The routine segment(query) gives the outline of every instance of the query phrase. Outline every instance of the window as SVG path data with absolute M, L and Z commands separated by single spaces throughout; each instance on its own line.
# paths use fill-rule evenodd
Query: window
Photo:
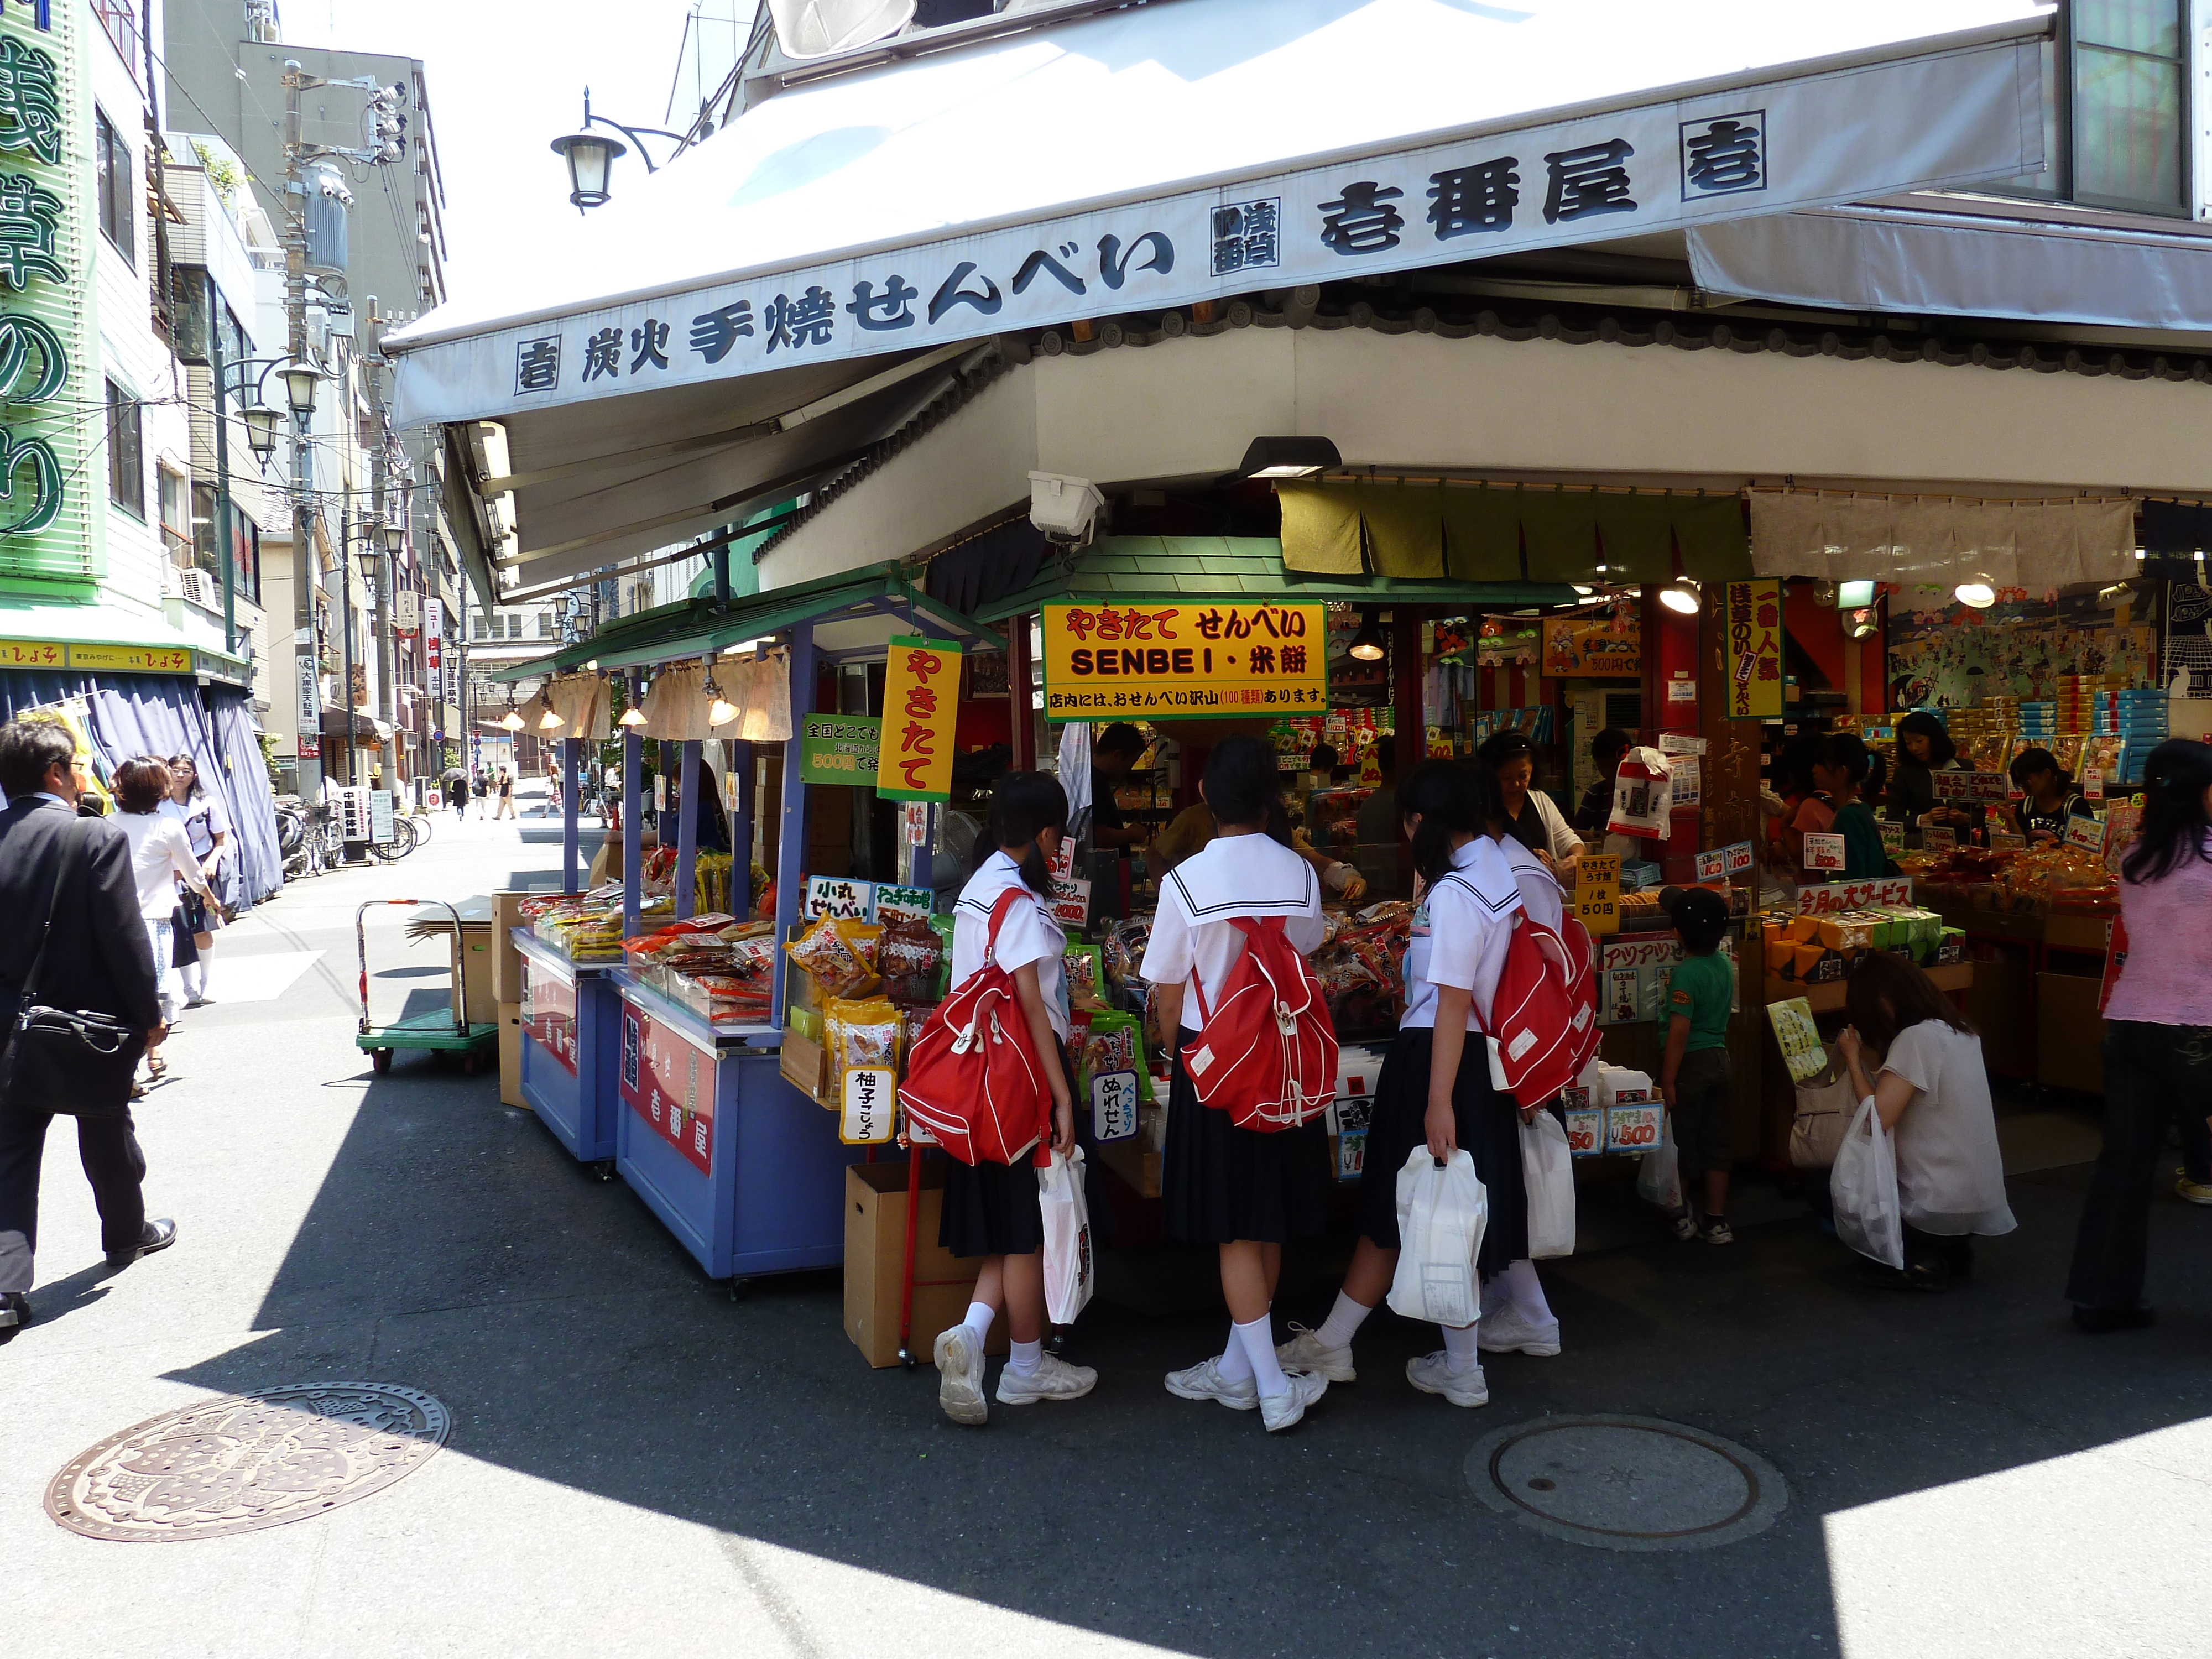
M 2019 192 L 2137 211 L 2179 214 L 2188 211 L 2186 0 L 2073 0 L 2062 7 L 2057 39 L 2043 46 L 2045 92 L 2044 131 L 2046 170 L 2012 181 Z
M 191 522 L 194 490 L 184 475 L 164 465 L 157 468 L 160 520 L 164 549 L 173 564 L 180 568 L 190 568 L 193 562 L 194 542 Z
M 111 380 L 106 384 L 110 495 L 112 502 L 143 521 L 145 517 L 140 405 Z
M 102 233 L 125 258 L 135 263 L 135 172 L 130 149 L 104 111 L 95 109 L 94 152 L 99 219 Z
M 136 80 L 139 73 L 139 52 L 134 7 L 131 0 L 91 0 L 91 8 L 94 15 Z

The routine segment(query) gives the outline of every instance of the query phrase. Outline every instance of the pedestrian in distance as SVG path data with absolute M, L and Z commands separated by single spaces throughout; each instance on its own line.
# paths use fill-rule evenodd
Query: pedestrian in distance
M 1527 1200 L 1519 1139 L 1520 1109 L 1511 1096 L 1493 1087 L 1486 1030 L 1517 914 L 1524 908 L 1520 881 L 1490 830 L 1512 828 L 1492 768 L 1433 760 L 1416 769 L 1399 789 L 1415 872 L 1425 884 L 1414 912 L 1404 968 L 1406 1011 L 1376 1084 L 1358 1199 L 1359 1236 L 1343 1288 L 1322 1328 L 1297 1330 L 1277 1354 L 1281 1362 L 1339 1382 L 1356 1380 L 1351 1340 L 1390 1291 L 1401 1250 L 1395 1183 L 1410 1155 L 1423 1146 L 1441 1164 L 1464 1148 L 1487 1194 L 1488 1215 L 1474 1267 L 1484 1279 L 1498 1277 L 1529 1256 Z M 1490 1398 L 1480 1354 L 1480 1318 L 1462 1327 L 1443 1327 L 1443 1348 L 1407 1361 L 1407 1377 L 1416 1389 L 1463 1407 L 1482 1407 Z M 1556 1321 L 1545 1344 L 1556 1352 Z
M 1042 1349 L 1045 1333 L 1044 1225 L 1032 1142 L 1010 1163 L 948 1161 L 939 1243 L 957 1258 L 982 1258 L 967 1318 L 939 1334 L 934 1345 L 941 1407 L 953 1421 L 973 1425 L 987 1422 L 984 1355 L 991 1326 L 1002 1309 L 1009 1323 L 1010 1351 L 995 1392 L 999 1403 L 1010 1406 L 1077 1399 L 1092 1391 L 1096 1370 L 1068 1364 Z M 949 986 L 956 990 L 983 969 L 988 953 L 1009 976 L 1051 1094 L 1053 1149 L 1066 1156 L 1075 1145 L 1071 1076 L 1064 1052 L 1072 1024 L 1064 963 L 1065 933 L 1050 912 L 1050 865 L 1066 833 L 1068 803 L 1058 781 L 1041 772 L 1012 772 L 1000 776 L 993 789 L 986 856 L 956 901 Z M 1017 895 L 992 940 L 992 918 L 1003 894 Z
M 498 804 L 495 817 L 510 819 L 514 817 L 514 778 L 510 769 L 501 768 L 496 786 Z
M 2076 1325 L 2098 1334 L 2149 1325 L 2154 1315 L 2143 1300 L 2150 1194 L 2169 1123 L 2183 1115 L 2202 1121 L 2212 1109 L 2212 746 L 2175 738 L 2158 744 L 2144 763 L 2145 810 L 2138 837 L 2121 860 L 2121 909 L 2130 946 L 2105 1012 L 2103 1141 L 2079 1224 L 2067 1288 Z
M 465 819 L 469 797 L 468 778 L 459 767 L 448 770 L 443 779 L 447 800 L 457 818 Z
M 1733 1078 L 1727 1037 L 1735 982 L 1732 966 L 1719 949 L 1729 927 L 1729 904 L 1717 892 L 1705 887 L 1668 888 L 1661 895 L 1685 954 L 1669 978 L 1667 1030 L 1660 1081 L 1675 1146 L 1686 1201 L 1669 1217 L 1676 1237 L 1723 1246 L 1735 1242 L 1726 1210 L 1732 1165 Z M 1692 1213 L 1688 1200 L 1701 1185 L 1702 1219 Z
M 127 1091 L 143 1036 L 131 1040 L 106 1074 L 112 1087 L 59 1100 L 37 1096 L 10 1054 L 24 1003 L 102 1016 L 146 1034 L 161 1023 L 157 975 L 149 949 L 130 841 L 115 823 L 80 820 L 73 738 L 58 723 L 28 719 L 0 726 L 0 787 L 9 802 L 0 818 L 0 911 L 17 924 L 0 932 L 0 1344 L 10 1340 L 30 1320 L 40 1167 L 46 1130 L 57 1114 L 76 1116 L 80 1156 L 100 1215 L 102 1248 L 112 1268 L 173 1243 L 174 1222 L 147 1219 L 143 1193 L 145 1161 L 135 1137 Z
M 184 823 L 191 850 L 211 890 L 216 887 L 222 867 L 230 856 L 231 823 L 219 798 L 207 791 L 200 781 L 196 763 L 189 753 L 169 757 L 171 787 L 162 811 Z M 188 888 L 180 894 L 179 915 L 173 920 L 179 931 L 175 953 L 187 1009 L 205 1003 L 213 929 L 223 921 L 223 913 L 202 902 Z
M 1268 1431 L 1291 1428 L 1326 1391 L 1328 1381 L 1319 1371 L 1287 1370 L 1278 1358 L 1270 1316 L 1285 1242 L 1322 1231 L 1333 1214 L 1334 1183 L 1323 1118 L 1270 1131 L 1239 1127 L 1228 1112 L 1201 1103 L 1188 1069 L 1246 944 L 1232 921 L 1280 919 L 1288 945 L 1308 955 L 1325 939 L 1319 875 L 1292 848 L 1271 747 L 1240 733 L 1213 748 L 1199 788 L 1217 826 L 1213 839 L 1163 877 L 1156 921 L 1139 972 L 1155 989 L 1158 1036 L 1175 1056 L 1161 1178 L 1164 1231 L 1173 1239 L 1218 1247 L 1222 1286 L 1233 1323 L 1222 1353 L 1168 1376 L 1166 1388 L 1179 1397 L 1259 1412 Z
M 173 921 L 179 882 L 207 905 L 216 903 L 181 823 L 161 810 L 169 798 L 171 778 L 165 762 L 143 755 L 126 762 L 117 770 L 115 788 L 119 824 L 130 847 L 145 938 L 157 976 L 161 1011 L 160 1029 L 149 1038 L 146 1055 L 148 1072 L 158 1079 L 168 1070 L 160 1049 L 176 1012 Z
M 479 769 L 473 780 L 471 791 L 477 803 L 480 819 L 485 815 L 487 809 L 485 804 L 489 791 L 488 776 L 484 770 Z

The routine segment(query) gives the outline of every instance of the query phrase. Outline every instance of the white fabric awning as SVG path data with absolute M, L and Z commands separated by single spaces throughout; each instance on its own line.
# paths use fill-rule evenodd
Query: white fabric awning
M 939 346 L 1045 323 L 1179 306 L 1255 289 L 1410 269 L 2034 171 L 2041 166 L 2039 40 L 2053 9 L 2026 0 L 1869 0 L 1850 7 L 1778 4 L 1770 0 L 1170 0 L 840 77 L 771 98 L 648 179 L 627 172 L 616 200 L 577 226 L 568 244 L 517 250 L 515 263 L 392 337 L 404 422 L 500 419 L 568 404 Z
M 1875 207 L 1851 207 L 1767 216 L 1693 228 L 1687 240 L 1698 286 L 1717 293 L 1855 311 L 1994 317 L 2174 331 L 2212 331 L 2212 235 L 2118 229 L 2043 219 L 1998 219 L 1978 215 Z

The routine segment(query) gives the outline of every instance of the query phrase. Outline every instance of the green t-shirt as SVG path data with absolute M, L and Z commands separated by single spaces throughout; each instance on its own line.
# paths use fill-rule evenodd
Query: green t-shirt
M 1859 880 L 1883 875 L 1887 866 L 1887 853 L 1881 844 L 1879 828 L 1870 809 L 1861 802 L 1854 801 L 1837 811 L 1830 831 L 1844 836 L 1845 843 L 1844 880 Z
M 1735 980 L 1729 958 L 1717 950 L 1705 956 L 1689 955 L 1674 967 L 1669 981 L 1668 1015 L 1686 1017 L 1690 1023 L 1686 1052 L 1725 1048 Z

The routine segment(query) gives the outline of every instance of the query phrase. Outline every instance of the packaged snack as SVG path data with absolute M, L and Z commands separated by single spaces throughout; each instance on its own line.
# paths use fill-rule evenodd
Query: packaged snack
M 927 923 L 938 935 L 940 944 L 939 964 L 935 986 L 934 1000 L 941 1002 L 951 992 L 950 979 L 955 921 L 951 915 L 933 915 Z
M 826 998 L 847 998 L 875 989 L 878 982 L 873 962 L 881 927 L 852 920 L 824 920 L 816 922 L 787 948 L 793 962 L 808 971 Z
M 908 919 L 887 927 L 878 945 L 878 965 L 884 981 L 884 994 L 891 1002 L 903 1006 L 933 1006 L 939 1000 L 937 988 L 946 949 L 943 939 L 927 920 Z
M 832 1071 L 841 1073 L 848 1066 L 897 1066 L 902 1025 L 898 1009 L 886 999 L 864 1000 L 831 1000 L 823 1011 L 824 1046 L 830 1050 Z

